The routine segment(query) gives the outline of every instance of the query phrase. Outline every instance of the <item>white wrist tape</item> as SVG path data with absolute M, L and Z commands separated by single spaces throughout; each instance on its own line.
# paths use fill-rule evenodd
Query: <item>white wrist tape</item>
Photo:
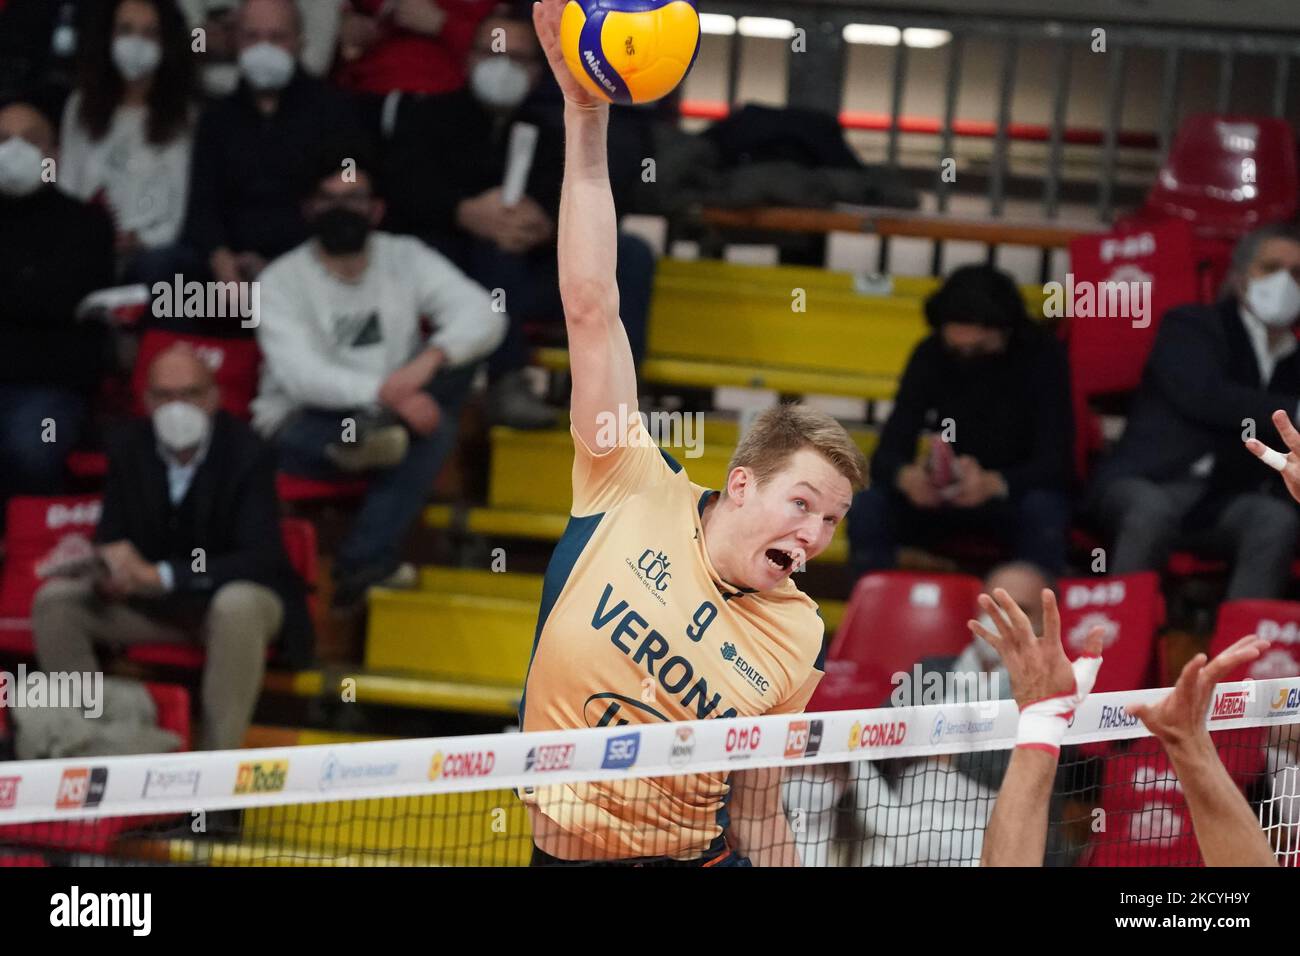
M 1102 661 L 1100 656 L 1093 657 L 1081 656 L 1071 664 L 1075 677 L 1075 689 L 1073 693 L 1035 701 L 1022 708 L 1018 725 L 1017 746 L 1046 750 L 1058 755 L 1061 741 L 1078 705 L 1086 698 L 1093 686 Z

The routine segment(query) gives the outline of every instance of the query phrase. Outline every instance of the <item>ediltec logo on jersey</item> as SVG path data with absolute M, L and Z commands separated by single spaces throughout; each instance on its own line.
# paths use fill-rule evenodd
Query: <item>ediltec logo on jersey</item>
M 670 750 L 668 761 L 669 765 L 675 767 L 682 767 L 691 761 L 695 748 L 695 738 L 694 731 L 689 727 L 679 727 L 676 731 Z
M 612 737 L 607 740 L 601 769 L 625 769 L 635 764 L 639 752 L 640 732 L 633 733 Z
M 572 744 L 558 744 L 530 748 L 526 756 L 525 771 L 544 772 L 567 769 L 571 767 L 576 746 Z
M 1216 693 L 1211 712 L 1210 720 L 1226 720 L 1245 716 L 1247 699 L 1247 692 L 1243 690 Z
M 105 792 L 108 776 L 108 769 L 103 767 L 73 768 L 65 770 L 60 781 L 56 797 L 56 809 L 75 809 L 99 806 Z
M 18 776 L 2 776 L 0 780 L 0 809 L 12 809 L 16 804 L 18 786 L 22 778 Z
M 1280 687 L 1270 704 L 1269 717 L 1279 717 L 1294 713 L 1300 709 L 1300 686 Z
M 788 727 L 787 739 L 784 756 L 789 759 L 814 756 L 819 752 L 823 731 L 823 721 L 819 719 L 792 721 Z
M 766 694 L 770 685 L 767 679 L 751 664 L 738 654 L 734 644 L 725 641 L 721 649 L 721 657 L 726 661 L 732 663 L 734 669 L 743 676 L 756 689 L 762 694 Z
M 288 760 L 243 762 L 239 765 L 233 793 L 241 794 L 279 792 L 283 790 L 287 782 Z
M 495 752 L 491 750 L 448 754 L 444 755 L 440 750 L 433 755 L 429 772 L 429 779 L 482 777 L 491 774 L 495 764 Z
M 890 746 L 902 744 L 907 736 L 908 726 L 906 721 L 888 721 L 864 724 L 856 721 L 850 729 L 849 742 L 849 750 L 855 750 L 861 748 Z

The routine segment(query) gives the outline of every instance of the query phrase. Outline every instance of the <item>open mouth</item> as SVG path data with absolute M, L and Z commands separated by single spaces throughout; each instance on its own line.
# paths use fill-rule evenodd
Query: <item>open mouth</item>
M 787 552 L 779 549 L 768 549 L 765 553 L 766 558 L 769 563 L 779 570 L 786 571 L 790 570 L 794 564 L 794 556 L 791 552 Z

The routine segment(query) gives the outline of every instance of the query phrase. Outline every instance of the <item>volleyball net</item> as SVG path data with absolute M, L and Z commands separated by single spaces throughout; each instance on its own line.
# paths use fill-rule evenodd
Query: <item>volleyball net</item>
M 527 866 L 537 842 L 557 858 L 695 856 L 721 834 L 744 826 L 750 856 L 820 867 L 977 865 L 987 824 L 1014 746 L 1018 712 L 1011 700 L 738 719 L 232 751 L 0 763 L 0 865 L 318 865 Z M 1046 866 L 1198 865 L 1200 854 L 1181 786 L 1159 743 L 1127 711 L 1132 704 L 1161 698 L 1168 688 L 1090 695 L 1066 734 L 1050 803 Z M 1219 685 L 1207 721 L 1221 760 L 1256 812 L 1282 864 L 1294 866 L 1300 856 L 1300 678 Z

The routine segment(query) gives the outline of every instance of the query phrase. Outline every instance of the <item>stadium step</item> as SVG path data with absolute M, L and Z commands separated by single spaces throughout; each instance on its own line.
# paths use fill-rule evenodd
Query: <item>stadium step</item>
M 311 670 L 294 673 L 268 673 L 263 690 L 283 695 L 311 699 L 354 699 L 358 704 L 509 718 L 516 715 L 523 686 L 477 682 L 460 677 L 452 678 L 403 672 L 379 673 L 362 670 L 330 671 Z M 354 696 L 344 698 L 344 692 Z

